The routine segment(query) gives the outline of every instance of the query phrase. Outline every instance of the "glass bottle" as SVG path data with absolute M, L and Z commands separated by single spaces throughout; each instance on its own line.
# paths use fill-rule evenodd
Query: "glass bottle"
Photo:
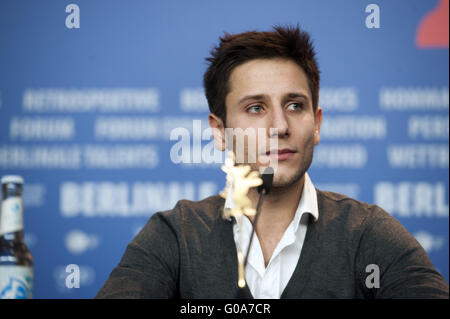
M 15 175 L 2 176 L 1 182 L 2 186 L 2 202 L 0 216 L 0 299 L 21 299 L 32 298 L 33 288 L 33 259 L 32 255 L 24 241 L 23 234 L 23 217 L 22 190 L 24 182 L 22 177 Z

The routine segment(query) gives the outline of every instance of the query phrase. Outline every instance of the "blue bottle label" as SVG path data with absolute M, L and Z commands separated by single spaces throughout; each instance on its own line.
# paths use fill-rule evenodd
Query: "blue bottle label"
M 33 291 L 33 267 L 18 266 L 14 266 L 8 265 L 6 266 L 0 266 L 0 299 L 31 299 Z

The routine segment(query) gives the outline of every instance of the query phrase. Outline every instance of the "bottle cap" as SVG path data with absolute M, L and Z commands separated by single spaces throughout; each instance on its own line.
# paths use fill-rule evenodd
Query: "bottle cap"
M 21 176 L 17 175 L 6 175 L 1 178 L 1 182 L 2 184 L 9 183 L 24 184 L 24 180 Z

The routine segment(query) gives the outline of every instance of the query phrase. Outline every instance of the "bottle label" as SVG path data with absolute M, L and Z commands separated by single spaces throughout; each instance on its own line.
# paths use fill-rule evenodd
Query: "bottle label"
M 23 214 L 22 201 L 20 197 L 11 197 L 2 201 L 2 204 L 0 218 L 0 235 L 11 232 L 19 231 L 23 229 Z
M 6 266 L 0 266 L 0 299 L 31 299 L 33 291 L 33 268 L 29 267 L 12 265 Z

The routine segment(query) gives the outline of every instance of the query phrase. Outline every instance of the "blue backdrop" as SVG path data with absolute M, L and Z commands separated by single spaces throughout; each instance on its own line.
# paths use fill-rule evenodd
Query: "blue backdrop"
M 193 128 L 193 120 L 201 120 L 202 128 L 207 128 L 207 107 L 202 88 L 202 77 L 206 67 L 204 59 L 222 34 L 254 30 L 267 30 L 276 24 L 298 24 L 310 33 L 315 43 L 322 77 L 320 98 L 324 119 L 321 136 L 309 174 L 317 188 L 340 192 L 369 203 L 376 203 L 390 212 L 415 236 L 428 252 L 436 268 L 449 280 L 449 147 L 449 88 L 448 1 L 343 1 L 261 0 L 123 1 L 88 0 L 28 1 L 13 0 L 0 2 L 0 175 L 19 174 L 24 177 L 24 210 L 26 241 L 35 259 L 34 297 L 39 298 L 90 298 L 95 295 L 123 254 L 126 246 L 154 212 L 172 208 L 182 198 L 197 200 L 218 192 L 225 186 L 225 177 L 218 164 L 193 163 L 172 163 L 169 152 L 177 140 L 170 140 L 170 132 L 176 127 Z M 65 280 L 69 263 L 80 267 L 80 288 L 67 288 Z

